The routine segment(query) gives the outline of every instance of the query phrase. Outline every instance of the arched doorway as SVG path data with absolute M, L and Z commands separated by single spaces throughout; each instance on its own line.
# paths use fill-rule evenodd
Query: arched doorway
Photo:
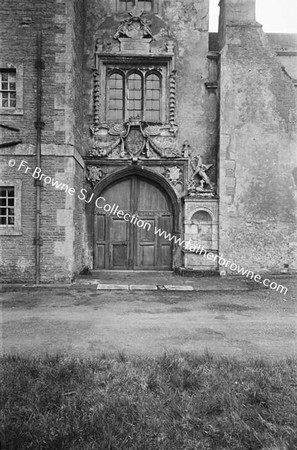
M 172 270 L 172 243 L 156 233 L 156 229 L 173 234 L 174 230 L 174 209 L 170 197 L 162 186 L 155 180 L 133 173 L 113 182 L 105 187 L 100 193 L 100 206 L 107 205 L 118 206 L 117 212 L 121 210 L 123 214 L 112 214 L 102 208 L 94 207 L 94 269 L 150 270 Z

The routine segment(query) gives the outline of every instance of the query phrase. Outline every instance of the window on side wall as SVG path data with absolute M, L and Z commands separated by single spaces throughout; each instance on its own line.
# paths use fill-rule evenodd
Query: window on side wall
M 23 70 L 22 65 L 18 65 L 13 67 L 2 64 L 0 60 L 0 115 L 14 115 L 23 114 Z
M 0 75 L 0 100 L 2 108 L 16 108 L 16 71 L 14 70 L 9 71 L 5 70 L 1 70 Z
M 9 235 L 22 234 L 21 231 L 21 181 L 4 181 L 0 180 L 0 235 Z

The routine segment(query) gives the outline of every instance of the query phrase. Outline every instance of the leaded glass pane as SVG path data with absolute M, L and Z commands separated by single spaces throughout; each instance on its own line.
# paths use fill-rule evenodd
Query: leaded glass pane
M 152 1 L 150 0 L 146 0 L 148 1 L 138 1 L 138 8 L 141 10 L 148 12 L 152 11 Z
M 118 0 L 118 9 L 121 11 L 128 11 L 132 9 L 134 5 L 134 1 L 128 0 Z
M 0 212 L 0 225 L 14 225 L 14 188 L 12 187 L 3 187 L 1 188 L 0 189 L 0 207 L 1 205 Z
M 16 73 L 14 72 L 6 72 L 2 71 L 4 72 L 0 72 L 0 81 L 1 79 L 0 88 L 0 100 L 2 107 L 16 107 Z
M 161 81 L 159 76 L 155 74 L 149 74 L 146 79 L 146 120 L 150 122 L 159 122 L 161 119 Z
M 124 112 L 124 82 L 123 77 L 120 73 L 115 73 L 110 76 L 108 81 L 109 83 L 109 103 L 108 107 L 109 113 L 109 120 L 122 120 Z
M 141 75 L 136 73 L 132 73 L 128 78 L 128 116 L 132 118 L 137 118 L 142 117 L 142 79 Z

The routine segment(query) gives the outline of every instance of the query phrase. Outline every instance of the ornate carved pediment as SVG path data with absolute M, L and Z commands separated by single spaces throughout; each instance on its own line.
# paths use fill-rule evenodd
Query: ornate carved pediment
M 129 13 L 130 17 L 121 21 L 121 22 L 115 35 L 114 36 L 115 39 L 126 38 L 137 40 L 147 38 L 154 39 L 150 29 L 151 23 L 148 19 L 142 17 L 143 12 L 134 7 Z
M 135 54 L 150 53 L 150 42 L 154 39 L 150 29 L 151 23 L 148 19 L 142 17 L 143 12 L 134 7 L 129 13 L 129 17 L 121 21 L 116 33 L 115 32 L 114 38 L 120 42 L 120 51 L 124 53 L 133 53 Z
M 103 158 L 108 158 L 115 159 L 120 158 L 124 159 L 141 158 L 145 159 L 150 158 L 175 158 L 182 157 L 182 149 L 179 148 L 176 137 L 176 128 L 171 125 L 149 125 L 144 122 L 132 122 L 128 121 L 123 124 L 108 124 L 92 125 L 91 130 L 93 137 L 93 147 L 88 156 Z

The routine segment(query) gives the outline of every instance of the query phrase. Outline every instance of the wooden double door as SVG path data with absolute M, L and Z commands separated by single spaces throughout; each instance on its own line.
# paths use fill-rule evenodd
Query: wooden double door
M 121 180 L 105 189 L 99 196 L 105 199 L 100 199 L 99 206 L 110 205 L 105 207 L 106 211 L 113 207 L 113 212 L 117 206 L 117 211 L 123 211 L 124 215 L 111 214 L 95 206 L 94 213 L 94 268 L 99 269 L 146 270 L 172 270 L 172 243 L 157 234 L 156 229 L 172 233 L 173 221 L 172 207 L 166 193 L 158 186 L 149 180 L 134 175 Z

